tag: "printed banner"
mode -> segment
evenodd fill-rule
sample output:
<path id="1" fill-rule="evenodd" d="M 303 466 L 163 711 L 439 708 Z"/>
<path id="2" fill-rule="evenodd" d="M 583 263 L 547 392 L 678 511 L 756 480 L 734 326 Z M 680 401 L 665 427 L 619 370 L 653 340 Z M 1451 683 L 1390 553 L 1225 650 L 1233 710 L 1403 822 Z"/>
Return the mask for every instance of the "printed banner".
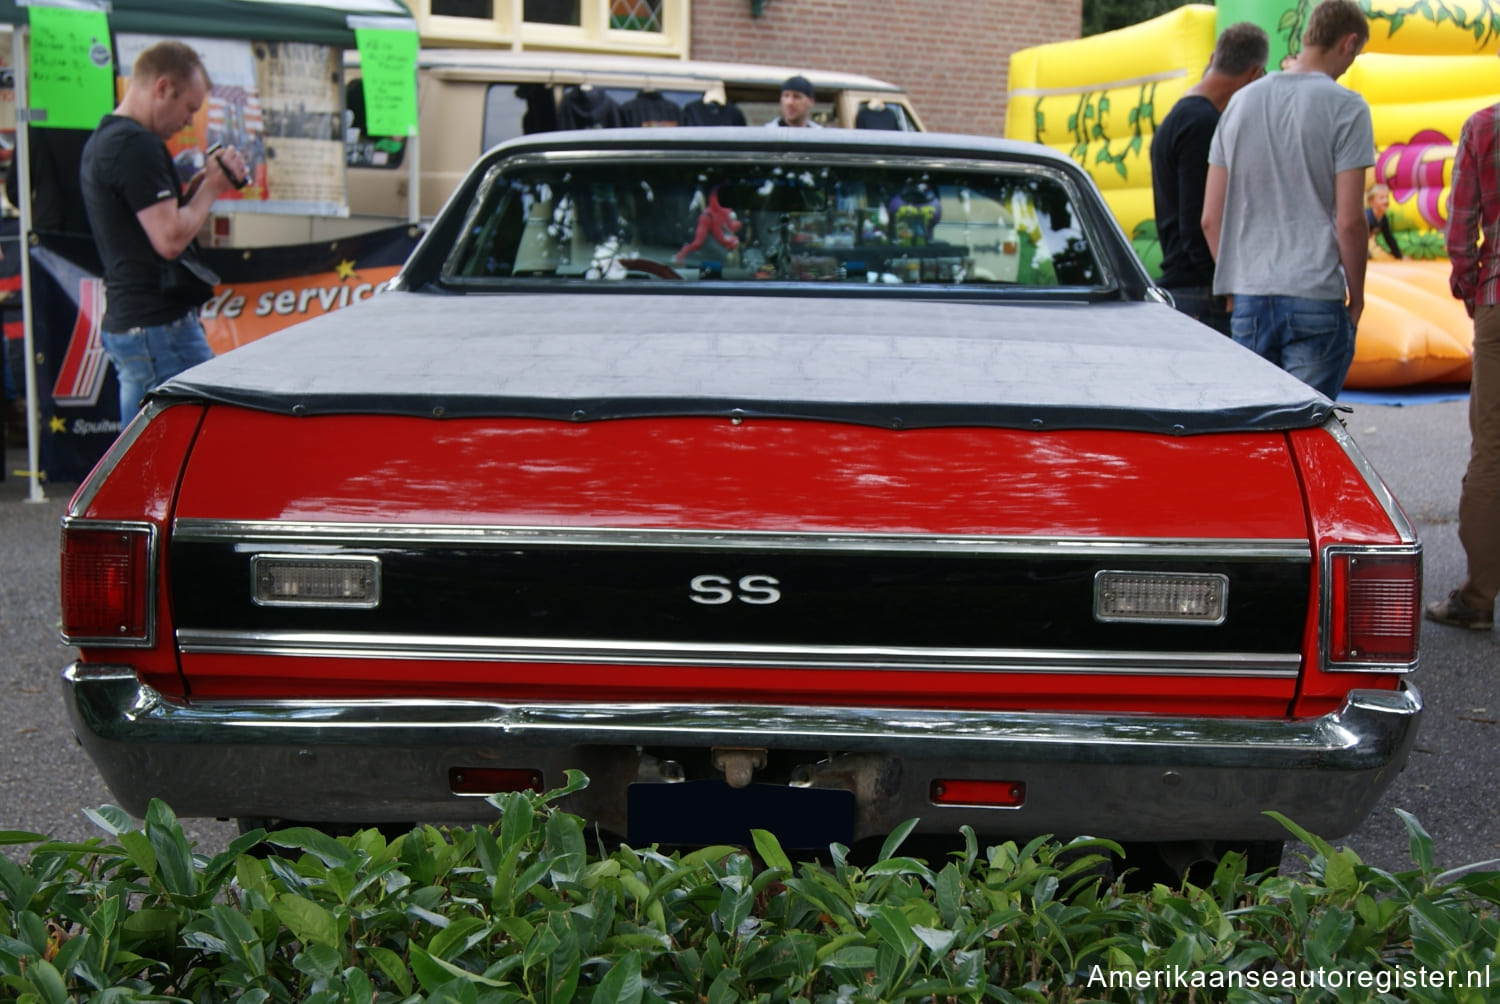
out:
<path id="1" fill-rule="evenodd" d="M 204 62 L 212 81 L 208 99 L 189 125 L 167 142 L 184 185 L 205 164 L 206 150 L 217 143 L 236 147 L 246 158 L 251 182 L 243 189 L 227 193 L 214 205 L 217 212 L 252 212 L 347 216 L 344 167 L 343 104 L 339 87 L 340 51 L 330 46 L 305 43 L 186 38 Z M 128 76 L 137 54 L 160 37 L 122 32 L 117 41 L 121 71 Z"/>
<path id="2" fill-rule="evenodd" d="M 34 337 L 39 360 L 38 387 L 42 389 L 40 463 L 46 480 L 70 482 L 81 481 L 121 431 L 117 379 L 101 345 L 100 325 L 103 309 L 101 269 L 92 240 L 45 234 L 31 251 Z M 398 271 L 421 235 L 413 228 L 401 226 L 331 242 L 255 249 L 203 249 L 203 260 L 222 277 L 214 297 L 199 311 L 211 346 L 218 355 L 296 323 L 367 300 Z"/>

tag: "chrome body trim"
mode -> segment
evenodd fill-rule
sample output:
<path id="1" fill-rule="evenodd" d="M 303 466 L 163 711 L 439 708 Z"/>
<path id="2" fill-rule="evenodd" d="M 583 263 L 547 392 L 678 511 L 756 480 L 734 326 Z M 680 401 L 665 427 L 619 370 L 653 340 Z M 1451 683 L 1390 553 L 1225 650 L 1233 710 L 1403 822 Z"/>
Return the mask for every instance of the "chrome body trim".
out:
<path id="1" fill-rule="evenodd" d="M 1262 677 L 1296 679 L 1301 662 L 1300 653 L 1164 652 L 798 645 L 570 639 L 288 631 L 247 632 L 180 628 L 175 636 L 182 655 L 210 655 L 609 664 L 614 665 L 698 665 L 856 670 L 907 670 L 1030 673 L 1123 674 L 1141 676 Z"/>
<path id="2" fill-rule="evenodd" d="M 1395 530 L 1403 544 L 1419 544 L 1419 535 L 1402 508 L 1338 416 L 1330 415 L 1323 427 L 1342 448 L 1390 519 Z"/>
<path id="3" fill-rule="evenodd" d="M 922 832 L 952 834 L 965 823 L 986 834 L 1101 834 L 1121 840 L 1206 839 L 1282 839 L 1287 835 L 1263 810 L 1279 809 L 1314 831 L 1336 838 L 1359 824 L 1406 760 L 1422 709 L 1420 694 L 1404 680 L 1398 690 L 1354 690 L 1338 710 L 1307 720 L 777 705 L 518 703 L 443 699 L 173 703 L 141 683 L 129 666 L 74 664 L 62 674 L 67 710 L 76 733 L 124 809 L 141 815 L 152 797 L 168 798 L 182 816 L 262 816 L 320 821 L 491 820 L 496 812 L 483 801 L 454 795 L 448 776 L 452 767 L 481 766 L 539 769 L 550 786 L 570 767 L 586 771 L 593 782 L 563 805 L 615 831 L 625 832 L 626 788 L 654 776 L 656 754 L 753 746 L 802 764 L 793 771 L 797 783 L 851 787 L 856 793 L 855 838 L 878 835 L 915 816 Z M 1025 781 L 1029 795 L 1020 809 L 932 805 L 929 793 L 932 780 L 999 777 Z M 881 785 L 855 784 L 878 770 Z"/>
<path id="4" fill-rule="evenodd" d="M 156 645 L 157 629 L 159 552 L 161 544 L 161 533 L 156 524 L 146 521 L 95 520 L 66 515 L 61 520 L 59 544 L 63 535 L 71 528 L 92 531 L 107 531 L 114 530 L 133 533 L 144 531 L 146 535 L 146 629 L 143 637 L 132 638 L 116 636 L 96 637 L 69 634 L 59 626 L 58 634 L 63 643 L 75 646 L 97 646 L 113 648 L 152 648 Z"/>
<path id="5" fill-rule="evenodd" d="M 1311 562 L 1312 554 L 1308 541 L 1301 539 L 1208 539 L 1028 537 L 894 533 L 790 532 L 595 527 L 435 524 L 379 524 L 348 522 L 201 519 L 188 517 L 173 521 L 173 539 L 196 542 L 230 541 L 247 544 L 288 544 L 303 542 L 312 545 L 492 544 L 499 546 L 572 547 L 782 551 L 826 551 L 1108 558 L 1170 558 L 1251 561 Z"/>

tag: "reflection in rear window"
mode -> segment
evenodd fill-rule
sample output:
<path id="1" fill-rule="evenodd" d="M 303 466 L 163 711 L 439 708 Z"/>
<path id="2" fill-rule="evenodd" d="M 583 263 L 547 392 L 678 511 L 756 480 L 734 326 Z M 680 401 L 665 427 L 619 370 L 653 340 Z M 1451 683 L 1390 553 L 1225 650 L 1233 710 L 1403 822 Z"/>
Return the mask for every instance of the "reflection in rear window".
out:
<path id="1" fill-rule="evenodd" d="M 484 285 L 509 279 L 612 280 L 647 278 L 693 281 L 980 285 L 1036 287 L 1095 287 L 1105 282 L 1082 219 L 1061 176 L 1046 168 L 1018 164 L 959 169 L 847 161 L 811 164 L 730 159 L 709 163 L 655 160 L 497 165 L 480 185 L 462 236 L 444 266 L 444 281 L 455 286 Z"/>

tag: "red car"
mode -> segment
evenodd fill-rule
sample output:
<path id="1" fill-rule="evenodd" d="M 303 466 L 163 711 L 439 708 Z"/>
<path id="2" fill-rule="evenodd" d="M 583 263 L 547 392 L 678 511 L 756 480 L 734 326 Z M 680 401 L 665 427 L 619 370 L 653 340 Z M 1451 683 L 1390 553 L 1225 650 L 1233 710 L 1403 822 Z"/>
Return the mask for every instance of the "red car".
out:
<path id="1" fill-rule="evenodd" d="M 799 849 L 876 837 L 917 816 L 922 834 L 1095 835 L 1168 848 L 1176 861 L 1240 845 L 1274 861 L 1284 834 L 1268 808 L 1332 838 L 1356 826 L 1403 764 L 1416 732 L 1420 546 L 1412 526 L 1321 395 L 1165 304 L 1082 170 L 1036 146 L 966 136 L 727 128 L 542 134 L 502 145 L 479 161 L 388 292 L 213 359 L 161 388 L 72 500 L 62 534 L 62 632 L 82 653 L 64 680 L 75 730 L 123 806 L 136 814 L 159 795 L 180 814 L 339 823 L 490 819 L 490 792 L 558 786 L 570 767 L 592 779 L 566 806 L 636 844 L 742 841 L 759 826 Z"/>

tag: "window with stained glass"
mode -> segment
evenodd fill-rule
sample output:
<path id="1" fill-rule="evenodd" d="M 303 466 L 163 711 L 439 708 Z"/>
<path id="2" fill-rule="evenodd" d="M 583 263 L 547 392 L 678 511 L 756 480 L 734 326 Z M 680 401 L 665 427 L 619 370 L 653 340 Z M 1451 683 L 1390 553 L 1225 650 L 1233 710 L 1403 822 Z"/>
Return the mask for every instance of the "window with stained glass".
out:
<path id="1" fill-rule="evenodd" d="M 629 30 L 653 32 L 663 32 L 662 9 L 664 0 L 611 0 L 610 27 L 617 30 Z"/>

